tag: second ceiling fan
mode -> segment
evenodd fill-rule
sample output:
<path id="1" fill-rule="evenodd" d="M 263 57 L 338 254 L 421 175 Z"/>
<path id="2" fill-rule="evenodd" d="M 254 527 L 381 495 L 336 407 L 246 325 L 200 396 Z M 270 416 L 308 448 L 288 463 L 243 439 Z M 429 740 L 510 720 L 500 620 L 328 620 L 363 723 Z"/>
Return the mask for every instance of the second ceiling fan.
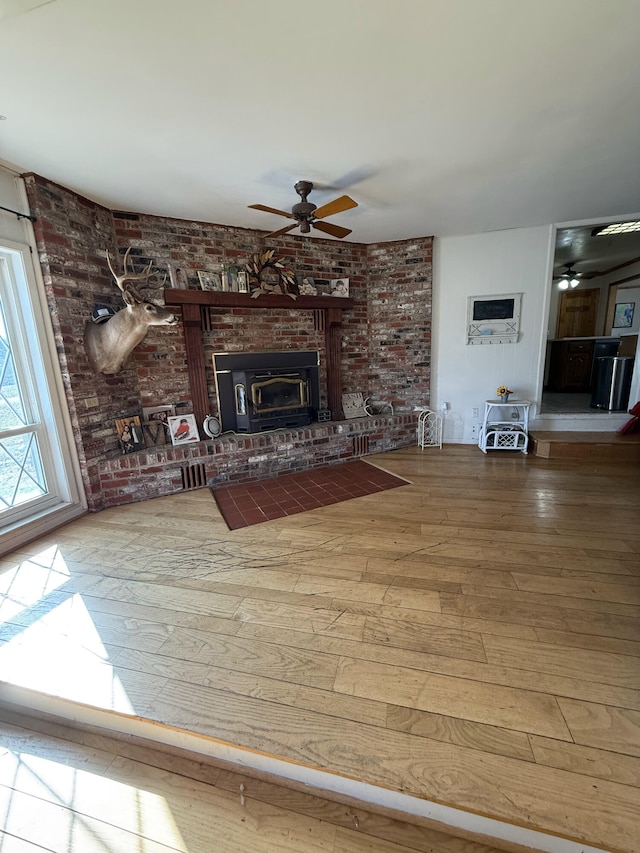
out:
<path id="1" fill-rule="evenodd" d="M 249 204 L 249 208 L 277 214 L 295 220 L 294 223 L 267 235 L 267 237 L 275 237 L 289 232 L 299 226 L 301 233 L 309 233 L 311 228 L 321 231 L 337 238 L 342 239 L 352 232 L 347 228 L 323 221 L 327 217 L 358 206 L 354 200 L 346 195 L 341 196 L 326 204 L 319 207 L 306 199 L 313 188 L 312 181 L 300 180 L 293 186 L 302 200 L 293 206 L 290 213 L 282 210 L 260 204 Z"/>

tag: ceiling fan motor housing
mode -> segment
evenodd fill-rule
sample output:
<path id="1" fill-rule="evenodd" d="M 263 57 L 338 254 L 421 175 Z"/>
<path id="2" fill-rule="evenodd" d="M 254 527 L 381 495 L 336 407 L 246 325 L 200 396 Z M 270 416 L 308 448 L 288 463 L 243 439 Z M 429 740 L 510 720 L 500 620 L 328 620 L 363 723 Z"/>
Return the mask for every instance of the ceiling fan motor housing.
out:
<path id="1" fill-rule="evenodd" d="M 292 213 L 296 219 L 301 220 L 310 217 L 318 206 L 309 202 L 301 202 L 292 206 Z"/>
<path id="2" fill-rule="evenodd" d="M 313 182 L 302 180 L 293 185 L 302 200 L 293 206 L 291 211 L 294 218 L 301 224 L 301 232 L 306 233 L 310 231 L 310 224 L 314 221 L 313 212 L 317 209 L 317 205 L 307 201 L 307 197 L 313 188 Z"/>

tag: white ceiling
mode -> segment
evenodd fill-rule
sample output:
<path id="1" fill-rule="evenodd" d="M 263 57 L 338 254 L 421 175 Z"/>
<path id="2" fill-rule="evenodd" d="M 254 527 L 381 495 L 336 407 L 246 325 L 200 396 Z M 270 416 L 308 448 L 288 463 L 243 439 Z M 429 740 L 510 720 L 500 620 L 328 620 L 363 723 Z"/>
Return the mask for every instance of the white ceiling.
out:
<path id="1" fill-rule="evenodd" d="M 271 230 L 287 225 L 284 218 L 246 208 L 256 202 L 287 210 L 298 200 L 292 185 L 301 177 L 326 187 L 309 198 L 319 204 L 347 191 L 360 205 L 329 220 L 353 229 L 350 239 L 360 242 L 471 233 L 487 230 L 633 214 L 640 206 L 640 1 L 627 0 L 315 0 L 0 0 L 0 123 L 0 158 L 26 171 L 35 171 L 112 208 Z"/>

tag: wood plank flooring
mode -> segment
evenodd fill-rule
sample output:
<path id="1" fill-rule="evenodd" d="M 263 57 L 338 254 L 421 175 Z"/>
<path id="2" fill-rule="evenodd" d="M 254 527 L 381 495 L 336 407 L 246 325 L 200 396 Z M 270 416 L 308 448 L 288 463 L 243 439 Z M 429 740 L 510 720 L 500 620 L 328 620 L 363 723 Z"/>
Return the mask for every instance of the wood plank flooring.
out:
<path id="1" fill-rule="evenodd" d="M 640 844 L 640 466 L 600 459 L 562 460 L 503 453 L 485 456 L 472 447 L 446 446 L 441 450 L 412 448 L 372 457 L 373 462 L 412 482 L 400 488 L 230 532 L 207 489 L 88 515 L 0 561 L 3 627 L 0 636 L 0 680 L 194 732 L 294 762 L 609 850 L 637 853 Z"/>
<path id="2" fill-rule="evenodd" d="M 356 802 L 333 803 L 311 792 L 288 788 L 184 756 L 157 751 L 144 744 L 123 741 L 45 721 L 31 721 L 32 729 L 23 728 L 16 714 L 0 709 L 0 810 L 3 816 L 0 846 L 4 853 L 122 853 L 130 851 L 149 853 L 210 853 L 213 849 L 229 853 L 308 853 L 500 853 L 501 848 L 368 810 Z"/>

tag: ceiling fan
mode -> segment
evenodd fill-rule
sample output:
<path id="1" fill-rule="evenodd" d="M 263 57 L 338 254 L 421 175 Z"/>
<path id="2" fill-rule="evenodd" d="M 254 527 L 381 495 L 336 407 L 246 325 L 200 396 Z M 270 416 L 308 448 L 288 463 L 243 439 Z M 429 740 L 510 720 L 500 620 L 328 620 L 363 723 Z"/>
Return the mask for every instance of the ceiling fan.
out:
<path id="1" fill-rule="evenodd" d="M 559 287 L 562 289 L 574 288 L 578 286 L 581 280 L 587 280 L 601 275 L 600 271 L 594 271 L 590 273 L 586 273 L 575 270 L 574 265 L 575 262 L 563 263 L 564 271 L 556 276 L 559 281 Z"/>
<path id="2" fill-rule="evenodd" d="M 327 217 L 358 206 L 356 202 L 347 195 L 340 196 L 332 201 L 319 207 L 306 199 L 313 188 L 313 182 L 300 179 L 294 186 L 296 191 L 302 200 L 293 206 L 290 213 L 282 210 L 260 204 L 249 204 L 249 208 L 277 214 L 296 221 L 293 224 L 271 233 L 267 237 L 275 237 L 286 233 L 299 226 L 301 233 L 309 233 L 311 228 L 316 229 L 335 237 L 342 239 L 352 232 L 351 230 L 334 224 L 322 221 Z"/>

